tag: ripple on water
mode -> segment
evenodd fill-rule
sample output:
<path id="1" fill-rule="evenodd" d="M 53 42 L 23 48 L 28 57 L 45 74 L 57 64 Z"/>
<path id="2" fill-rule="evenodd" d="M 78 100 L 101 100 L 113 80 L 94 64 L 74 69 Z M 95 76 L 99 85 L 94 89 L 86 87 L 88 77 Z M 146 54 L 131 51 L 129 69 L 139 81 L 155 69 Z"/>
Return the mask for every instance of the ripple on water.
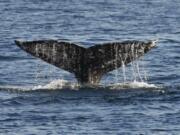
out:
<path id="1" fill-rule="evenodd" d="M 0 134 L 10 135 L 39 134 L 37 135 L 52 134 L 155 134 L 180 134 L 180 106 L 180 96 L 179 58 L 179 37 L 180 19 L 179 15 L 180 11 L 179 0 L 170 1 L 154 0 L 148 1 L 144 0 L 138 1 L 118 1 L 114 0 L 108 1 L 101 0 L 97 1 L 83 0 L 85 1 L 76 0 L 56 1 L 58 0 L 45 1 L 41 0 L 37 1 L 33 0 L 32 1 L 22 0 L 17 1 L 9 0 L 0 0 L 0 14 L 1 18 L 0 25 L 0 106 Z M 26 40 L 49 39 L 67 39 L 87 47 L 103 42 L 116 41 L 123 41 L 128 39 L 137 40 L 159 39 L 158 46 L 148 54 L 144 56 L 143 61 L 148 74 L 148 83 L 141 82 L 119 83 L 124 81 L 116 81 L 114 72 L 107 75 L 103 81 L 106 86 L 90 87 L 80 87 L 74 82 L 74 77 L 63 70 L 58 69 L 32 57 L 21 50 L 14 44 L 14 40 L 20 38 Z M 123 79 L 122 69 L 119 69 L 118 79 Z M 117 82 L 114 85 L 108 83 L 112 83 Z M 67 78 L 69 81 L 62 80 Z"/>

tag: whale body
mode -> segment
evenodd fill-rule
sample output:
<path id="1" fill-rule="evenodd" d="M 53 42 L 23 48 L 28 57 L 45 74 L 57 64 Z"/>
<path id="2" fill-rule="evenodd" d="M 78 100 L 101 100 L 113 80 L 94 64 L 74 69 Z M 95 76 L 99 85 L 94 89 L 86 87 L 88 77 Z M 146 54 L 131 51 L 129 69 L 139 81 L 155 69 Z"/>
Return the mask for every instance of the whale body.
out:
<path id="1" fill-rule="evenodd" d="M 141 41 L 132 41 L 116 42 L 97 44 L 89 48 L 85 48 L 74 43 L 66 42 L 68 41 L 50 40 L 27 41 L 21 41 L 15 40 L 15 43 L 22 49 L 28 53 L 43 60 L 48 63 L 74 74 L 80 84 L 84 84 L 97 85 L 100 81 L 101 77 L 108 72 L 118 68 L 122 66 L 123 64 L 126 65 L 142 56 L 156 46 L 156 41 L 149 41 L 145 42 Z"/>

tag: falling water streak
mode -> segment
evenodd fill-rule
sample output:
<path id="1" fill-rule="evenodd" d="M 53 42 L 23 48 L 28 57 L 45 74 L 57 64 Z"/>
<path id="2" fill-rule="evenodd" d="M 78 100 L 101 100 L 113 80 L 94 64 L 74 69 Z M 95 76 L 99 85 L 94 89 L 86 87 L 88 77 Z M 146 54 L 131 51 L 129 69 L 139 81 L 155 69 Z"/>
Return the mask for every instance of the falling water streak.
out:
<path id="1" fill-rule="evenodd" d="M 140 81 L 142 82 L 147 81 L 147 74 L 144 68 L 144 65 L 140 65 L 139 61 L 135 59 L 139 58 L 138 57 L 138 51 L 135 46 L 135 44 L 132 44 L 130 50 L 131 48 L 130 52 L 131 50 L 130 56 L 129 56 L 132 62 L 129 64 L 131 64 L 132 74 L 132 81 Z M 122 64 L 122 69 L 124 82 L 128 81 L 127 80 L 126 71 L 125 60 L 126 62 L 126 57 L 123 57 L 125 58 L 121 60 Z M 141 66 L 143 70 L 140 70 L 140 68 Z M 138 47 L 138 44 L 137 45 Z M 142 76 L 143 75 L 145 76 Z"/>
<path id="2" fill-rule="evenodd" d="M 139 78 L 142 83 L 143 81 L 143 80 L 140 73 L 139 64 L 138 60 L 136 60 L 135 63 L 136 70 Z M 139 51 L 135 50 L 135 58 L 139 57 L 138 56 L 138 52 Z"/>
<path id="3" fill-rule="evenodd" d="M 136 61 L 135 64 L 138 76 L 138 78 L 139 78 L 142 83 L 143 81 L 143 79 L 140 72 L 139 63 L 140 62 Z"/>
<path id="4" fill-rule="evenodd" d="M 117 66 L 118 60 L 118 47 L 115 43 L 115 70 L 116 68 L 115 75 L 115 80 L 117 84 L 118 82 L 118 72 L 119 74 L 118 68 L 118 64 Z"/>
<path id="5" fill-rule="evenodd" d="M 46 75 L 42 73 L 44 72 L 41 72 L 44 70 L 42 70 L 44 66 L 43 66 L 38 62 L 36 63 L 35 72 L 36 72 L 35 75 L 35 80 L 38 84 L 40 82 L 42 78 L 46 78 Z M 45 53 L 45 49 L 43 45 L 44 44 L 38 44 L 35 46 L 35 50 L 36 56 L 39 56 L 39 49 L 42 49 L 42 54 L 44 57 Z"/>
<path id="6" fill-rule="evenodd" d="M 35 72 L 36 70 L 35 77 L 35 81 L 38 82 L 39 82 L 39 79 L 38 79 L 40 75 L 40 69 L 39 71 L 40 67 L 40 64 L 38 63 L 36 63 L 36 67 L 35 70 L 36 68 Z M 35 52 L 37 57 L 39 54 L 38 55 L 39 48 L 38 50 L 38 45 L 35 46 Z"/>
<path id="7" fill-rule="evenodd" d="M 147 82 L 148 78 L 147 80 L 147 73 L 145 69 L 145 65 L 143 59 L 141 62 L 142 67 L 141 65 L 142 69 L 141 67 L 142 74 L 145 75 L 143 77 L 145 82 Z"/>
<path id="8" fill-rule="evenodd" d="M 147 78 L 148 75 L 147 73 L 144 68 L 144 79 L 146 83 L 148 79 L 148 76 Z"/>
<path id="9" fill-rule="evenodd" d="M 136 76 L 133 66 L 134 66 L 134 62 L 131 62 L 130 65 L 131 65 L 132 77 L 131 76 L 132 79 L 130 80 L 135 81 L 136 80 Z"/>
<path id="10" fill-rule="evenodd" d="M 126 82 L 126 68 L 123 60 L 122 62 L 122 66 L 123 78 L 125 84 Z"/>
<path id="11" fill-rule="evenodd" d="M 48 74 L 50 82 L 51 81 L 55 79 L 52 77 L 54 72 L 55 72 L 53 67 L 50 65 L 49 66 L 49 74 Z M 56 49 L 55 44 L 53 44 L 52 52 L 50 53 L 52 53 L 51 56 L 54 63 L 56 60 Z"/>
<path id="12" fill-rule="evenodd" d="M 132 73 L 133 77 L 132 75 L 132 80 L 135 81 L 137 80 L 137 77 L 136 72 L 134 66 L 135 65 L 134 62 L 134 57 L 135 59 L 134 54 L 134 52 L 135 48 L 134 50 L 135 45 L 133 44 L 132 43 L 131 50 L 131 56 L 130 56 L 132 63 L 131 61 Z"/>
<path id="13" fill-rule="evenodd" d="M 147 80 L 147 72 L 145 71 L 143 71 L 143 81 L 146 82 L 147 82 L 148 78 Z"/>
<path id="14" fill-rule="evenodd" d="M 123 75 L 123 81 L 125 84 L 127 80 L 126 79 L 126 65 L 125 67 L 126 60 L 128 56 L 128 54 L 127 56 L 125 52 L 123 56 L 121 53 L 120 57 L 121 55 L 121 62 Z"/>

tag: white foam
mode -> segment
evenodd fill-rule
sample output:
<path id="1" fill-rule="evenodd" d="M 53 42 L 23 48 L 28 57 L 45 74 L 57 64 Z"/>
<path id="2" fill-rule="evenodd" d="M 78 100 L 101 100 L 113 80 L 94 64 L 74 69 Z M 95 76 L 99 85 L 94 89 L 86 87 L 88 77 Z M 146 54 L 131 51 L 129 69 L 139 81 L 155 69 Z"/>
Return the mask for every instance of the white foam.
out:
<path id="1" fill-rule="evenodd" d="M 120 89 L 131 88 L 135 89 L 140 88 L 157 88 L 155 89 L 159 88 L 157 86 L 153 84 L 149 84 L 145 82 L 141 82 L 133 81 L 133 82 L 119 83 L 114 84 L 109 87 L 112 89 Z"/>
<path id="2" fill-rule="evenodd" d="M 31 86 L 32 87 L 28 86 L 0 86 L 0 89 L 15 90 L 25 91 L 42 90 L 57 90 L 65 89 L 78 90 L 80 88 L 89 88 L 89 87 L 97 89 L 97 88 L 101 89 L 101 87 L 109 89 L 114 89 L 118 90 L 125 89 L 136 89 L 140 88 L 147 89 L 161 89 L 161 88 L 153 84 L 149 84 L 145 82 L 137 82 L 137 81 L 122 83 L 117 83 L 109 85 L 103 85 L 93 86 L 85 85 L 81 86 L 77 83 L 70 82 L 66 80 L 60 79 L 56 80 L 54 80 L 47 84 L 43 85 Z"/>
<path id="3" fill-rule="evenodd" d="M 17 91 L 15 90 L 22 91 L 30 91 L 33 89 L 29 86 L 15 86 L 8 85 L 4 86 L 0 86 L 0 89 L 4 90 L 2 89 L 9 91 L 7 90 L 11 90 L 14 91 L 12 90 Z"/>
<path id="4" fill-rule="evenodd" d="M 59 79 L 58 80 L 54 80 L 51 82 L 45 85 L 44 86 L 40 85 L 33 87 L 32 91 L 33 90 L 42 89 L 53 89 L 51 90 L 56 89 L 65 89 L 63 88 L 72 89 L 76 89 L 80 86 L 76 83 L 68 82 L 67 80 Z"/>

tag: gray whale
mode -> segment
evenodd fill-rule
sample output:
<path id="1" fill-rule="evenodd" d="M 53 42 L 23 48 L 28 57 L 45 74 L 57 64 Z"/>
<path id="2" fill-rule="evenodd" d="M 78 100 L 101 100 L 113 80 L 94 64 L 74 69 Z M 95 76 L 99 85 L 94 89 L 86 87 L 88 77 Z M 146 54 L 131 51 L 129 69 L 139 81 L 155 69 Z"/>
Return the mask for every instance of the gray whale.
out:
<path id="1" fill-rule="evenodd" d="M 131 41 L 117 42 L 98 44 L 88 48 L 85 48 L 76 44 L 64 41 L 52 40 L 25 41 L 21 41 L 15 40 L 15 42 L 20 48 L 34 56 L 39 58 L 55 66 L 70 72 L 71 73 L 75 74 L 76 78 L 80 84 L 97 85 L 100 81 L 101 77 L 108 72 L 118 68 L 131 62 L 137 59 L 142 56 L 150 50 L 156 46 L 156 41 L 150 41 L 146 42 L 140 41 Z"/>

